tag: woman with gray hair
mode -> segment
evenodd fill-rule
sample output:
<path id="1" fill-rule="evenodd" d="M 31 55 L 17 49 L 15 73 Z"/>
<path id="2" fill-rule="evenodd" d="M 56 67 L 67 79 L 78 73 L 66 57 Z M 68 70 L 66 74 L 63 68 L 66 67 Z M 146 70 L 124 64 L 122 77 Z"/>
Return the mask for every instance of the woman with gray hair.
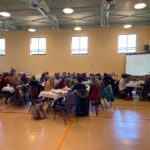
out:
<path id="1" fill-rule="evenodd" d="M 91 102 L 91 104 L 95 106 L 96 114 L 97 117 L 98 115 L 98 104 L 101 104 L 101 99 L 102 95 L 101 91 L 101 87 L 98 80 L 97 80 L 95 76 L 94 76 L 92 77 L 91 78 L 91 83 L 89 92 L 89 96 L 88 97 Z"/>

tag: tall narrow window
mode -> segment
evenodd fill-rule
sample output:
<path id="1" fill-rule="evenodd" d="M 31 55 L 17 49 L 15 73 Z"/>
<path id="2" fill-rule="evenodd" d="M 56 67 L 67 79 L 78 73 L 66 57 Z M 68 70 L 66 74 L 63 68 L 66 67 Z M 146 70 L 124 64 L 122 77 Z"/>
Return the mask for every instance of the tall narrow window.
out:
<path id="1" fill-rule="evenodd" d="M 5 55 L 5 39 L 4 38 L 0 38 L 0 55 Z"/>
<path id="2" fill-rule="evenodd" d="M 46 38 L 40 37 L 36 38 L 31 38 L 30 43 L 30 55 L 42 55 L 46 54 Z"/>
<path id="3" fill-rule="evenodd" d="M 72 37 L 71 52 L 71 54 L 88 54 L 88 37 Z"/>
<path id="4" fill-rule="evenodd" d="M 118 38 L 118 53 L 135 53 L 136 51 L 136 34 L 129 34 L 127 35 L 119 35 Z"/>

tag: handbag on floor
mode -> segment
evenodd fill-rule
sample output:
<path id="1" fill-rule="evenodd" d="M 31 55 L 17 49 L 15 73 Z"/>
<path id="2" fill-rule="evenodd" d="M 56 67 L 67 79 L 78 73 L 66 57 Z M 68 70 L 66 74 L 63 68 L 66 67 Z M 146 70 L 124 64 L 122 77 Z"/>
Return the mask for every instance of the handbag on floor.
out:
<path id="1" fill-rule="evenodd" d="M 34 119 L 45 119 L 46 117 L 46 116 L 44 112 L 42 107 L 43 105 L 39 103 L 38 103 L 34 105 L 31 110 L 33 120 Z"/>

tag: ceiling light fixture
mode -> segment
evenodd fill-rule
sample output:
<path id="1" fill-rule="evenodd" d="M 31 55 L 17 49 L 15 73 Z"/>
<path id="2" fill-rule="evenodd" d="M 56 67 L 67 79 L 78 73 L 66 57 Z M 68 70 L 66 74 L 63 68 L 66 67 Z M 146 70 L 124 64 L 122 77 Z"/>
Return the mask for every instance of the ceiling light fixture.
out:
<path id="1" fill-rule="evenodd" d="M 65 14 L 70 14 L 74 12 L 75 11 L 71 8 L 64 8 L 63 11 Z"/>
<path id="2" fill-rule="evenodd" d="M 0 15 L 4 17 L 10 17 L 12 15 L 8 12 L 0 12 Z"/>
<path id="3" fill-rule="evenodd" d="M 76 31 L 81 31 L 83 29 L 79 26 L 77 26 L 73 29 Z"/>
<path id="4" fill-rule="evenodd" d="M 123 27 L 123 28 L 128 29 L 132 27 L 132 25 L 130 24 L 125 24 Z"/>
<path id="5" fill-rule="evenodd" d="M 32 28 L 29 28 L 28 31 L 31 32 L 36 32 L 36 29 Z"/>
<path id="6" fill-rule="evenodd" d="M 142 9 L 146 7 L 146 3 L 138 3 L 134 5 L 134 8 L 137 9 Z"/>

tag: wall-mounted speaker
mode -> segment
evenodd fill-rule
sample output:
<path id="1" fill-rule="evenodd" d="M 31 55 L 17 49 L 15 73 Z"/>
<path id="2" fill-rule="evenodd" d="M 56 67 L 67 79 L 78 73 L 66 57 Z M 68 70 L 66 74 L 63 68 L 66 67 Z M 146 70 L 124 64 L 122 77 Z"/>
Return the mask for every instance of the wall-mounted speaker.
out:
<path id="1" fill-rule="evenodd" d="M 150 52 L 150 46 L 147 44 L 144 45 L 144 50 L 146 53 Z"/>

